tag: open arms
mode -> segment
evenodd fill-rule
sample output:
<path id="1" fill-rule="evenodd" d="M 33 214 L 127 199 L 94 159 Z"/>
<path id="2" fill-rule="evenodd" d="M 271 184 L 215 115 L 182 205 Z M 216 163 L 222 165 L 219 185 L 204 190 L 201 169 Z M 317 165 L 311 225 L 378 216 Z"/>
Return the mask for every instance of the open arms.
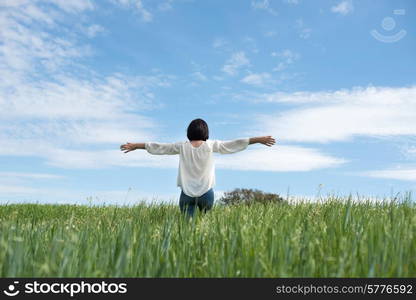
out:
<path id="1" fill-rule="evenodd" d="M 126 153 L 139 149 L 146 149 L 153 154 L 178 154 L 177 144 L 148 143 L 148 148 L 146 148 L 146 143 L 127 143 L 120 146 L 120 149 Z M 241 143 L 244 139 L 232 141 L 214 141 L 214 152 L 226 153 L 230 153 L 235 152 L 233 148 L 235 147 L 234 143 Z M 262 136 L 260 137 L 253 137 L 248 139 L 248 144 L 260 143 L 270 147 L 275 144 L 275 139 L 270 136 Z M 243 148 L 245 148 L 244 145 L 239 145 Z M 228 149 L 227 145 L 232 146 Z M 239 148 L 238 144 L 236 148 Z"/>

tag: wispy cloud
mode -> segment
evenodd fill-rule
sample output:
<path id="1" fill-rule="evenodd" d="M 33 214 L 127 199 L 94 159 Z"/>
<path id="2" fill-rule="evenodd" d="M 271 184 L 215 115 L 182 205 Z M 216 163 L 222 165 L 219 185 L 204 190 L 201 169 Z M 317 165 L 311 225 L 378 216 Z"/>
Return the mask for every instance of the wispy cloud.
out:
<path id="1" fill-rule="evenodd" d="M 2 44 L 0 47 L 0 74 L 3 79 L 1 85 L 9 84 L 19 76 L 23 75 L 29 71 L 43 71 L 46 67 L 47 71 L 55 70 L 70 62 L 74 63 L 76 59 L 91 54 L 87 45 L 79 45 L 75 39 L 71 37 L 57 37 L 48 32 L 52 27 L 58 31 L 60 30 L 55 20 L 63 18 L 64 12 L 55 6 L 49 7 L 47 11 L 30 3 L 25 3 L 3 9 L 0 18 L 2 29 Z"/>
<path id="2" fill-rule="evenodd" d="M 114 3 L 126 8 L 133 9 L 139 14 L 140 18 L 143 22 L 151 22 L 153 19 L 153 15 L 148 9 L 144 7 L 143 2 L 142 0 L 110 0 Z"/>
<path id="3" fill-rule="evenodd" d="M 408 135 L 416 135 L 416 91 L 416 87 L 391 88 L 387 87 L 357 87 L 357 88 L 334 91 L 283 93 L 259 94 L 255 101 L 261 101 L 294 104 L 294 108 L 287 111 L 270 114 L 259 117 L 259 128 L 266 128 L 279 138 L 286 141 L 307 142 L 318 142 L 345 141 L 358 136 L 381 137 Z"/>
<path id="4" fill-rule="evenodd" d="M 378 170 L 368 171 L 360 173 L 360 175 L 378 178 L 392 179 L 399 180 L 412 181 L 416 181 L 416 167 L 412 167 L 414 168 L 400 168 L 392 169 Z"/>
<path id="5" fill-rule="evenodd" d="M 324 168 L 337 167 L 347 162 L 347 160 L 322 153 L 317 149 L 294 146 L 280 145 L 278 137 L 278 144 L 272 148 L 262 149 L 248 149 L 240 153 L 232 155 L 216 155 L 216 164 L 219 168 L 226 169 L 285 172 L 290 171 L 310 171 Z M 145 151 L 137 151 L 127 154 L 121 153 L 121 151 L 109 149 L 96 151 L 92 150 L 74 150 L 58 148 L 42 148 L 42 145 L 37 145 L 32 149 L 28 150 L 42 156 L 49 165 L 62 168 L 73 169 L 95 169 L 106 168 L 116 166 L 132 167 L 171 168 L 177 168 L 178 162 L 178 156 L 158 156 L 150 155 Z"/>
<path id="6" fill-rule="evenodd" d="M 168 0 L 164 1 L 158 5 L 158 9 L 162 11 L 168 11 L 173 9 L 173 0 Z"/>
<path id="7" fill-rule="evenodd" d="M 48 2 L 53 4 L 57 6 L 66 12 L 71 13 L 76 13 L 81 12 L 86 10 L 90 10 L 94 8 L 94 3 L 90 0 L 73 0 L 69 1 L 65 0 L 47 0 L 44 2 Z M 21 1 L 21 3 L 26 2 L 34 2 L 29 0 L 30 1 Z"/>
<path id="8" fill-rule="evenodd" d="M 342 15 L 346 15 L 353 12 L 354 8 L 353 4 L 351 0 L 346 0 L 348 1 L 342 1 L 340 2 L 336 5 L 332 7 L 331 6 L 331 11 L 335 13 L 338 13 Z"/>
<path id="9" fill-rule="evenodd" d="M 48 151 L 45 157 L 50 165 L 68 169 L 85 168 L 95 169 L 106 168 L 114 166 L 135 167 L 169 168 L 177 168 L 178 164 L 178 156 L 161 156 L 151 155 L 145 151 L 137 151 L 127 154 L 123 153 L 119 150 L 115 150 L 111 149 L 95 151 L 91 150 L 80 150 L 56 149 L 53 151 Z"/>
<path id="10" fill-rule="evenodd" d="M 23 78 L 14 82 L 19 88 L 5 87 L 0 91 L 0 95 L 4 101 L 0 102 L 0 114 L 4 119 L 11 118 L 49 118 L 79 119 L 106 120 L 117 119 L 126 115 L 133 110 L 143 110 L 151 107 L 154 96 L 151 92 L 153 88 L 165 87 L 169 80 L 159 75 L 140 76 L 132 77 L 117 73 L 106 77 L 94 77 L 90 79 L 78 79 L 61 74 L 57 74 L 54 81 L 39 81 L 35 83 L 25 82 Z"/>
<path id="11" fill-rule="evenodd" d="M 405 158 L 410 159 L 416 159 L 416 134 L 413 138 L 413 140 L 407 137 L 406 140 L 406 144 L 401 150 L 403 151 L 401 151 Z"/>
<path id="12" fill-rule="evenodd" d="M 37 192 L 39 191 L 39 189 L 22 185 L 9 185 L 11 184 L 4 185 L 0 184 L 0 195 L 5 195 L 9 196 L 6 203 L 11 201 L 10 196 L 11 195 L 15 195 L 19 196 L 24 195 L 32 195 Z"/>
<path id="13" fill-rule="evenodd" d="M 15 172 L 0 172 L 0 178 L 5 178 L 3 177 L 11 178 L 15 178 L 34 179 L 60 179 L 64 177 L 61 175 L 52 174 L 42 173 L 33 173 Z"/>
<path id="14" fill-rule="evenodd" d="M 0 172 L 0 200 L 2 195 L 6 194 L 6 197 L 12 195 L 24 195 L 34 193 L 38 190 L 32 185 L 39 185 L 40 182 L 43 183 L 57 180 L 65 178 L 64 176 L 55 174 L 43 173 L 14 172 Z M 7 200 L 11 200 L 9 197 Z"/>
<path id="15" fill-rule="evenodd" d="M 317 149 L 284 145 L 279 145 L 279 141 L 278 144 L 272 148 L 262 149 L 250 149 L 234 154 L 231 156 L 225 155 L 216 157 L 216 163 L 218 168 L 242 170 L 273 171 L 278 172 L 301 171 L 309 171 L 323 168 L 336 167 L 341 165 L 347 162 L 347 160 L 324 154 Z"/>
<path id="16" fill-rule="evenodd" d="M 192 72 L 193 77 L 198 80 L 201 81 L 207 81 L 208 79 L 206 75 L 204 75 L 201 71 L 197 71 L 193 73 Z"/>
<path id="17" fill-rule="evenodd" d="M 7 203 L 59 203 L 68 203 L 84 205 L 133 205 L 139 203 L 173 203 L 177 204 L 179 193 L 171 194 L 159 192 L 161 191 L 149 192 L 143 192 L 135 189 L 117 190 L 107 190 L 103 189 L 93 190 L 76 190 L 72 189 L 33 187 L 22 184 L 4 185 L 0 184 L 0 204 Z M 218 197 L 216 193 L 216 198 Z"/>
<path id="18" fill-rule="evenodd" d="M 92 38 L 96 36 L 100 33 L 106 32 L 105 31 L 104 27 L 101 26 L 97 24 L 93 24 L 83 29 L 85 33 L 88 37 Z"/>
<path id="19" fill-rule="evenodd" d="M 246 51 L 251 51 L 253 53 L 258 53 L 260 51 L 256 41 L 254 38 L 247 36 L 243 38 L 243 42 L 247 45 L 248 50 Z"/>
<path id="20" fill-rule="evenodd" d="M 265 72 L 263 73 L 253 73 L 248 75 L 241 79 L 241 82 L 251 85 L 258 86 L 263 86 L 275 82 L 272 80 L 272 76 L 269 73 Z"/>
<path id="21" fill-rule="evenodd" d="M 299 37 L 303 39 L 309 39 L 311 35 L 312 31 L 312 29 L 306 26 L 302 18 L 300 18 L 295 21 L 295 28 L 297 29 Z"/>
<path id="22" fill-rule="evenodd" d="M 91 54 L 87 47 L 79 41 L 77 34 L 84 34 L 76 31 L 70 33 L 61 29 L 59 20 L 73 14 L 79 15 L 84 10 L 94 9 L 87 1 L 56 1 L 53 6 L 47 8 L 31 1 L 22 1 L 2 8 L 0 19 L 2 26 L 2 43 L 0 47 L 0 116 L 0 155 L 20 155 L 41 157 L 51 164 L 59 165 L 57 155 L 64 155 L 63 162 L 69 153 L 83 157 L 85 149 L 100 144 L 110 148 L 117 144 L 125 142 L 139 135 L 146 139 L 152 138 L 158 126 L 154 121 L 140 114 L 149 109 L 155 108 L 155 90 L 169 86 L 171 77 L 158 74 L 129 76 L 119 73 L 100 75 L 80 63 L 80 59 Z M 59 33 L 59 38 L 50 34 L 51 29 Z M 84 166 L 88 167 L 91 163 L 85 162 Z M 82 18 L 84 25 L 86 18 Z"/>
<path id="23" fill-rule="evenodd" d="M 300 0 L 284 0 L 284 2 L 289 4 L 296 5 L 300 3 Z"/>
<path id="24" fill-rule="evenodd" d="M 273 15 L 277 15 L 277 11 L 271 7 L 269 0 L 253 0 L 251 3 L 251 7 L 255 10 L 263 10 Z"/>
<path id="25" fill-rule="evenodd" d="M 230 44 L 228 40 L 224 38 L 218 37 L 216 38 L 215 38 L 212 44 L 212 47 L 217 50 L 230 50 Z"/>
<path id="26" fill-rule="evenodd" d="M 275 37 L 279 34 L 277 32 L 273 30 L 270 30 L 263 33 L 264 36 L 269 38 L 274 37 Z"/>
<path id="27" fill-rule="evenodd" d="M 241 52 L 236 52 L 232 54 L 231 58 L 228 59 L 222 69 L 222 71 L 230 75 L 234 75 L 238 74 L 239 69 L 245 66 L 249 66 L 250 62 L 243 51 L 239 51 Z"/>
<path id="28" fill-rule="evenodd" d="M 292 64 L 300 58 L 300 54 L 290 50 L 291 49 L 285 49 L 285 50 L 278 52 L 272 52 L 270 56 L 280 58 L 281 61 L 279 63 L 273 70 L 274 71 L 281 71 L 285 69 L 290 65 Z"/>
<path id="29" fill-rule="evenodd" d="M 239 153 L 231 155 L 216 155 L 216 164 L 218 168 L 227 169 L 270 171 L 284 172 L 289 171 L 309 171 L 323 168 L 336 167 L 348 162 L 344 159 L 335 157 L 322 153 L 317 149 L 293 146 L 281 145 L 277 145 L 272 148 L 262 149 L 248 149 Z M 103 168 L 111 166 L 140 167 L 165 168 L 177 168 L 178 160 L 178 156 L 153 156 L 144 151 L 137 151 L 133 153 L 120 155 L 120 152 L 112 150 L 95 152 L 89 151 L 60 151 L 48 154 L 49 160 L 51 165 L 69 168 L 84 168 L 87 166 L 90 168 Z"/>

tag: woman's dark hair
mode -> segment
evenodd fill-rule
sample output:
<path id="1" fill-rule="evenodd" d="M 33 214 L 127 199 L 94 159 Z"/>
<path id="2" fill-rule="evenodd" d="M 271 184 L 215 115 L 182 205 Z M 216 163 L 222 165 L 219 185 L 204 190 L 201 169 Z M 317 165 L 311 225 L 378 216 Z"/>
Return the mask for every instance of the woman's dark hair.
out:
<path id="1" fill-rule="evenodd" d="M 202 140 L 206 141 L 209 137 L 209 131 L 207 123 L 204 120 L 200 119 L 194 119 L 189 125 L 187 129 L 187 136 L 190 141 L 195 140 Z"/>

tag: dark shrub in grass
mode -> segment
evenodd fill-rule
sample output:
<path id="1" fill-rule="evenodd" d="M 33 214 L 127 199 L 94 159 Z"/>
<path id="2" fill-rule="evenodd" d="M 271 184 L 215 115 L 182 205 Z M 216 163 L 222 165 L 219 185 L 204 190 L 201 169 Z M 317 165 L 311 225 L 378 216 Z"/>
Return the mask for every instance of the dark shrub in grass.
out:
<path id="1" fill-rule="evenodd" d="M 229 192 L 225 192 L 223 196 L 219 200 L 220 204 L 231 205 L 243 204 L 250 205 L 256 203 L 264 203 L 262 204 L 271 203 L 282 203 L 285 201 L 282 197 L 277 194 L 271 193 L 266 193 L 256 189 L 242 189 L 238 188 Z"/>

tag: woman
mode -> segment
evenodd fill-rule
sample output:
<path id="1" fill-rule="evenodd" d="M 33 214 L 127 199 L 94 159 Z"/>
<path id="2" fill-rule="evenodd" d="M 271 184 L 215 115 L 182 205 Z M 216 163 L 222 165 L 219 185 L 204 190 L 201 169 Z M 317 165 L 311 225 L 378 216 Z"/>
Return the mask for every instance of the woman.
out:
<path id="1" fill-rule="evenodd" d="M 180 210 L 187 213 L 190 217 L 194 215 L 195 207 L 198 206 L 199 210 L 205 212 L 212 208 L 214 201 L 215 171 L 213 156 L 213 152 L 224 154 L 234 153 L 246 149 L 249 144 L 259 143 L 269 146 L 275 145 L 275 139 L 270 136 L 266 136 L 249 138 L 243 138 L 229 141 L 209 140 L 209 131 L 207 123 L 201 119 L 195 119 L 189 125 L 187 129 L 187 136 L 189 141 L 173 143 L 157 143 L 153 142 L 141 143 L 129 143 L 121 145 L 120 149 L 126 153 L 138 149 L 144 149 L 151 154 L 159 155 L 168 154 L 179 154 L 180 157 L 177 184 L 182 189 L 179 202 Z"/>

